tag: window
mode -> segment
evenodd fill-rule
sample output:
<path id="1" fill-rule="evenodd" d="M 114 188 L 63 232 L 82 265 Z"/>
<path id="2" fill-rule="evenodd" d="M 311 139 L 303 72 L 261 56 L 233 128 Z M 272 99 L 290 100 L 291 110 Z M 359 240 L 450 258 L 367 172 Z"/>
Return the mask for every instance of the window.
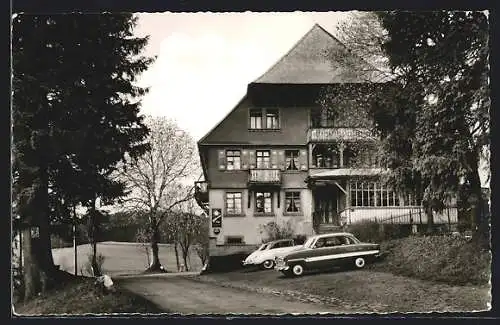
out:
<path id="1" fill-rule="evenodd" d="M 285 154 L 286 170 L 298 170 L 299 162 L 299 150 L 285 150 Z"/>
<path id="2" fill-rule="evenodd" d="M 265 169 L 270 168 L 270 151 L 268 150 L 257 150 L 256 153 L 256 167 L 261 169 Z"/>
<path id="3" fill-rule="evenodd" d="M 313 109 L 312 108 L 310 118 L 311 116 L 311 126 L 314 128 L 330 127 L 334 127 L 334 119 L 335 115 L 333 110 L 319 107 L 317 107 Z"/>
<path id="4" fill-rule="evenodd" d="M 258 213 L 272 213 L 272 194 L 269 192 L 256 192 L 255 197 L 255 212 Z"/>
<path id="5" fill-rule="evenodd" d="M 312 162 L 313 166 L 320 168 L 339 168 L 339 156 L 338 149 L 336 145 L 323 145 L 319 144 L 314 147 L 312 154 L 313 161 Z"/>
<path id="6" fill-rule="evenodd" d="M 239 244 L 243 244 L 243 237 L 241 236 L 226 236 L 226 244 L 233 244 L 237 245 Z"/>
<path id="7" fill-rule="evenodd" d="M 279 129 L 279 110 L 277 109 L 267 109 L 266 112 L 266 128 L 269 129 Z"/>
<path id="8" fill-rule="evenodd" d="M 242 213 L 242 193 L 238 192 L 239 193 L 226 193 L 226 211 L 228 215 L 238 215 Z"/>
<path id="9" fill-rule="evenodd" d="M 342 244 L 342 242 L 340 238 L 336 236 L 334 237 L 329 237 L 325 238 L 324 248 L 325 247 L 332 247 L 337 246 Z"/>
<path id="10" fill-rule="evenodd" d="M 280 128 L 279 117 L 279 109 L 275 108 L 270 108 L 266 109 L 260 108 L 253 108 L 249 110 L 250 120 L 250 129 L 271 129 L 271 130 Z"/>
<path id="11" fill-rule="evenodd" d="M 230 150 L 226 151 L 226 160 L 227 170 L 237 170 L 241 169 L 241 154 L 239 150 Z"/>
<path id="12" fill-rule="evenodd" d="M 263 128 L 262 123 L 262 110 L 260 109 L 251 109 L 250 112 L 250 129 L 261 129 Z"/>
<path id="13" fill-rule="evenodd" d="M 351 182 L 350 196 L 351 200 L 351 206 L 355 207 L 386 206 L 399 206 L 399 198 L 397 194 L 388 188 L 383 186 L 379 183 L 375 182 Z"/>
<path id="14" fill-rule="evenodd" d="M 346 236 L 338 236 L 339 239 L 341 243 L 341 245 L 351 245 L 356 244 L 356 240 L 355 242 L 354 238 Z"/>
<path id="15" fill-rule="evenodd" d="M 286 247 L 293 246 L 290 241 L 280 241 L 275 244 L 273 248 L 281 248 Z"/>
<path id="16" fill-rule="evenodd" d="M 286 212 L 291 213 L 296 212 L 300 212 L 300 192 L 285 192 L 285 204 Z"/>

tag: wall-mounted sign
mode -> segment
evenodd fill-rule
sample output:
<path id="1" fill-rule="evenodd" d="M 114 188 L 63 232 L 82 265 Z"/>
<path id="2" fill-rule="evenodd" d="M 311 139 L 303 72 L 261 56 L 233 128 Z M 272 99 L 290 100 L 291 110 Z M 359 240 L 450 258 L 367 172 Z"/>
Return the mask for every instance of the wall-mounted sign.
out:
<path id="1" fill-rule="evenodd" d="M 36 227 L 31 227 L 31 238 L 39 238 L 39 227 L 38 227 L 34 226 Z"/>
<path id="2" fill-rule="evenodd" d="M 219 208 L 215 208 L 213 209 L 212 210 L 212 228 L 215 228 L 222 227 L 222 210 Z"/>
<path id="3" fill-rule="evenodd" d="M 220 233 L 220 228 L 214 228 L 213 231 L 215 235 L 216 233 L 216 235 Z"/>

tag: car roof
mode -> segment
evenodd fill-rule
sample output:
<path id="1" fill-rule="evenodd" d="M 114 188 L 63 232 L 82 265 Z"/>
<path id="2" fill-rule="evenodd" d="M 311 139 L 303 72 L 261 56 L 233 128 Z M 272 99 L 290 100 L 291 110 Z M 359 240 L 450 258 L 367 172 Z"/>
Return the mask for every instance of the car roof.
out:
<path id="1" fill-rule="evenodd" d="M 329 233 L 316 235 L 312 236 L 315 238 L 321 238 L 335 236 L 355 236 L 351 233 L 345 232 L 337 232 L 333 233 Z"/>

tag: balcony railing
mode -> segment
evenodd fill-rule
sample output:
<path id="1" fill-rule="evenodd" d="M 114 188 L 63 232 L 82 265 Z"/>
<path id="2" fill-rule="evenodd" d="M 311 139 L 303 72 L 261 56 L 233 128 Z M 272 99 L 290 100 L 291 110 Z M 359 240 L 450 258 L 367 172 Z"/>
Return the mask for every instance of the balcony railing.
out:
<path id="1" fill-rule="evenodd" d="M 308 142 L 329 142 L 355 140 L 373 140 L 374 138 L 371 133 L 369 129 L 365 128 L 346 128 L 339 127 L 335 128 L 312 128 L 308 130 Z"/>
<path id="2" fill-rule="evenodd" d="M 254 184 L 281 184 L 281 171 L 278 169 L 251 169 L 249 175 L 249 183 Z"/>

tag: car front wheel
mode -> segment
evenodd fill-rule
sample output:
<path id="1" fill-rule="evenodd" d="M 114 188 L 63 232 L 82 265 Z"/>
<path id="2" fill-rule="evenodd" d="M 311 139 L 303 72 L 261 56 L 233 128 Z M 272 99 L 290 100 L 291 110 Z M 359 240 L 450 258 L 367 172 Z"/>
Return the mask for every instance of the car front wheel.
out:
<path id="1" fill-rule="evenodd" d="M 274 264 L 275 264 L 273 260 L 267 260 L 262 263 L 262 267 L 265 269 L 270 269 L 274 268 Z"/>
<path id="2" fill-rule="evenodd" d="M 364 258 L 360 257 L 359 257 L 355 259 L 355 266 L 358 268 L 363 268 L 365 266 L 365 262 Z"/>
<path id="3" fill-rule="evenodd" d="M 299 276 L 303 275 L 304 269 L 303 265 L 299 264 L 297 264 L 292 267 L 292 271 L 293 275 L 298 276 Z"/>

